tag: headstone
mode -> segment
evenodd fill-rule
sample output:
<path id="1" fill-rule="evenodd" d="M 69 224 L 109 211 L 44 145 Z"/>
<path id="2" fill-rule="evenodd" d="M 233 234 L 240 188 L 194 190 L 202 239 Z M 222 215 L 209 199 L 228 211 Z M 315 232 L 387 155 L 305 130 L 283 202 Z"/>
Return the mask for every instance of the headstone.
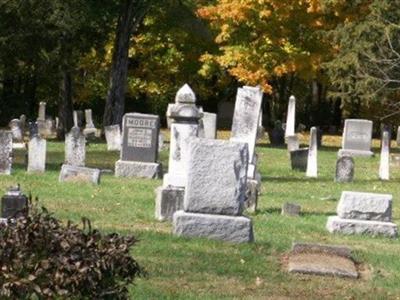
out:
<path id="1" fill-rule="evenodd" d="M 123 121 L 122 142 L 120 158 L 115 165 L 115 175 L 118 177 L 132 177 L 159 178 L 161 175 L 161 164 L 157 162 L 158 156 L 158 141 L 160 126 L 159 116 L 153 115 L 134 113 L 128 113 L 124 115 Z"/>
<path id="2" fill-rule="evenodd" d="M 92 114 L 92 110 L 90 109 L 86 109 L 85 112 L 85 120 L 86 122 L 85 127 L 83 131 L 83 134 L 87 137 L 92 137 L 96 135 L 97 131 L 93 122 Z"/>
<path id="3" fill-rule="evenodd" d="M 301 207 L 300 205 L 293 203 L 284 203 L 283 207 L 282 208 L 281 214 L 285 216 L 289 216 L 294 217 L 292 216 L 296 217 L 300 215 Z"/>
<path id="4" fill-rule="evenodd" d="M 389 156 L 391 157 L 390 162 L 391 166 L 398 167 L 396 168 L 400 167 L 400 154 L 396 153 L 392 154 Z"/>
<path id="5" fill-rule="evenodd" d="M 356 266 L 351 256 L 351 249 L 344 246 L 327 245 L 308 243 L 301 243 L 295 242 L 292 247 L 292 251 L 289 253 L 288 264 L 288 271 L 291 273 L 295 273 L 310 274 L 340 277 L 358 278 L 358 274 Z"/>
<path id="6" fill-rule="evenodd" d="M 73 125 L 74 123 L 73 127 L 79 127 L 78 122 L 79 122 L 78 119 L 78 114 L 76 110 L 74 110 L 73 113 Z"/>
<path id="7" fill-rule="evenodd" d="M 204 112 L 203 111 L 203 116 L 201 120 L 200 119 L 201 122 L 199 126 L 199 132 L 198 136 L 201 137 L 210 139 L 214 139 L 216 138 L 217 128 L 216 124 L 217 120 L 217 115 L 212 113 Z"/>
<path id="8" fill-rule="evenodd" d="M 171 116 L 171 109 L 174 104 L 175 103 L 169 103 L 167 109 L 166 114 L 167 128 L 170 129 L 171 127 L 172 121 L 173 121 L 170 116 Z"/>
<path id="9" fill-rule="evenodd" d="M 22 114 L 19 119 L 21 128 L 22 128 L 23 136 L 25 132 L 26 132 L 27 126 L 27 119 L 25 114 Z"/>
<path id="10" fill-rule="evenodd" d="M 158 150 L 159 152 L 163 150 L 164 148 L 164 142 L 165 138 L 163 133 L 160 130 L 158 141 Z"/>
<path id="11" fill-rule="evenodd" d="M 309 147 L 307 164 L 306 175 L 307 177 L 311 177 L 315 178 L 318 176 L 317 155 L 317 129 L 316 127 L 312 127 L 310 131 L 310 140 Z"/>
<path id="12" fill-rule="evenodd" d="M 23 141 L 23 131 L 21 125 L 21 123 L 19 119 L 14 119 L 9 122 L 9 126 L 11 130 L 13 137 L 13 141 L 16 143 Z"/>
<path id="13" fill-rule="evenodd" d="M 71 165 L 63 164 L 61 170 L 59 178 L 59 182 L 86 182 L 95 184 L 99 184 L 100 183 L 100 179 L 101 173 L 99 169 L 75 166 Z"/>
<path id="14" fill-rule="evenodd" d="M 275 123 L 274 127 L 270 134 L 269 135 L 271 144 L 275 146 L 281 146 L 285 144 L 285 130 L 283 129 L 281 121 L 277 120 Z M 297 149 L 292 149 L 295 150 Z"/>
<path id="15" fill-rule="evenodd" d="M 46 102 L 40 102 L 39 105 L 39 111 L 37 120 L 40 121 L 45 121 L 46 119 Z"/>
<path id="16" fill-rule="evenodd" d="M 336 182 L 345 183 L 352 182 L 354 177 L 354 161 L 352 157 L 348 156 L 338 157 L 336 164 L 336 173 L 335 180 Z"/>
<path id="17" fill-rule="evenodd" d="M 373 152 L 371 150 L 372 136 L 373 122 L 368 120 L 356 119 L 345 119 L 345 124 L 342 141 L 342 149 L 340 149 L 338 155 L 341 156 L 373 156 Z"/>
<path id="18" fill-rule="evenodd" d="M 66 134 L 65 143 L 65 164 L 75 166 L 85 166 L 86 150 L 86 139 L 79 128 L 73 127 L 70 132 Z"/>
<path id="19" fill-rule="evenodd" d="M 168 174 L 164 175 L 162 187 L 157 189 L 155 217 L 159 221 L 171 220 L 174 212 L 183 206 L 183 197 L 187 179 L 187 171 L 188 149 L 187 140 L 191 137 L 195 137 L 198 135 L 199 119 L 202 117 L 196 104 L 196 96 L 189 86 L 186 84 L 176 93 L 175 102 L 170 108 L 170 116 L 173 121 L 171 125 L 170 150 L 169 155 L 169 167 Z"/>
<path id="20" fill-rule="evenodd" d="M 218 120 L 218 125 L 220 128 L 227 129 L 232 127 L 232 122 L 234 113 L 235 105 L 234 103 L 230 102 L 219 102 L 218 105 L 218 114 L 217 112 Z"/>
<path id="21" fill-rule="evenodd" d="M 261 106 L 263 94 L 262 90 L 258 87 L 248 87 L 247 86 L 238 89 L 233 120 L 232 126 L 231 141 L 242 142 L 247 143 L 249 147 L 249 156 L 248 177 L 252 179 L 255 177 L 255 172 L 256 168 L 255 161 L 255 150 L 257 135 L 259 115 L 261 110 Z"/>
<path id="22" fill-rule="evenodd" d="M 22 193 L 18 185 L 17 187 L 11 187 L 6 194 L 2 197 L 1 202 L 1 217 L 7 219 L 12 218 L 16 218 L 26 216 L 28 212 L 28 198 L 24 195 Z"/>
<path id="23" fill-rule="evenodd" d="M 303 149 L 293 150 L 295 151 L 290 151 L 291 165 L 292 170 L 297 170 L 305 172 L 307 169 L 307 165 L 309 149 L 307 148 L 301 148 Z"/>
<path id="24" fill-rule="evenodd" d="M 295 134 L 295 122 L 296 102 L 296 98 L 292 95 L 289 99 L 287 114 L 286 128 L 285 131 L 285 137 L 294 136 Z"/>
<path id="25" fill-rule="evenodd" d="M 299 139 L 297 135 L 293 135 L 291 136 L 287 136 L 286 138 L 287 148 L 289 152 L 299 150 Z"/>
<path id="26" fill-rule="evenodd" d="M 379 171 L 379 178 L 382 180 L 389 180 L 390 174 L 389 170 L 389 166 L 390 154 L 389 155 L 390 149 L 390 143 L 389 132 L 385 131 L 383 133 L 382 142 Z"/>
<path id="27" fill-rule="evenodd" d="M 400 146 L 400 126 L 398 126 L 396 140 L 397 145 Z"/>
<path id="28" fill-rule="evenodd" d="M 397 225 L 392 222 L 392 195 L 386 194 L 353 192 L 343 191 L 337 209 L 337 216 L 333 216 L 329 217 L 326 227 L 330 233 L 354 234 L 381 235 L 391 237 L 396 237 L 398 233 Z"/>
<path id="29" fill-rule="evenodd" d="M 110 151 L 120 151 L 121 149 L 121 137 L 120 126 L 118 125 L 109 125 L 111 126 L 106 126 L 104 127 L 106 140 L 107 142 L 107 150 Z"/>
<path id="30" fill-rule="evenodd" d="M 238 243 L 253 242 L 253 232 L 251 220 L 242 216 L 246 194 L 246 188 L 248 156 L 248 147 L 246 143 L 216 140 L 193 138 L 189 144 L 188 174 L 183 206 L 183 210 L 176 212 L 173 217 L 173 233 L 178 236 L 195 237 L 203 237 Z"/>
<path id="31" fill-rule="evenodd" d="M 12 132 L 10 131 L 0 130 L 0 174 L 9 175 L 11 174 L 12 164 L 12 152 L 13 148 L 12 137 Z"/>
<path id="32" fill-rule="evenodd" d="M 265 128 L 263 126 L 263 112 L 261 109 L 259 116 L 259 122 L 257 132 L 257 140 L 263 138 L 265 134 Z"/>
<path id="33" fill-rule="evenodd" d="M 317 129 L 317 145 L 319 149 L 322 145 L 323 135 L 323 131 L 320 127 L 316 127 Z"/>
<path id="34" fill-rule="evenodd" d="M 45 172 L 46 158 L 46 144 L 47 144 L 46 140 L 38 136 L 35 136 L 30 139 L 28 146 L 28 166 L 27 171 L 30 172 Z"/>

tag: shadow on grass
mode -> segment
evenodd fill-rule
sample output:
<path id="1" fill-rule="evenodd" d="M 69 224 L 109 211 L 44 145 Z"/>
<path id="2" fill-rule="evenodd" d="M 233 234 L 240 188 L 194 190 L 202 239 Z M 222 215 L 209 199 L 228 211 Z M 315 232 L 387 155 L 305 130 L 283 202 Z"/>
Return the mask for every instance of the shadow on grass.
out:
<path id="1" fill-rule="evenodd" d="M 334 211 L 330 212 L 325 212 L 305 211 L 301 211 L 300 213 L 300 217 L 305 216 L 303 217 L 310 216 L 324 216 L 326 217 L 331 216 L 336 214 Z M 281 213 L 282 209 L 279 207 L 280 208 L 274 207 L 265 209 L 261 210 L 258 210 L 254 215 L 272 214 L 273 215 L 281 215 Z"/>

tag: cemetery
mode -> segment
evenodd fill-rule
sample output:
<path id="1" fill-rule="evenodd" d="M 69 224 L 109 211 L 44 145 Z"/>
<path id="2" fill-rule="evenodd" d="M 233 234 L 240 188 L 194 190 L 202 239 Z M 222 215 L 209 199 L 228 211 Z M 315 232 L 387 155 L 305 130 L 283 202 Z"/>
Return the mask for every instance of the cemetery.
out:
<path id="1" fill-rule="evenodd" d="M 395 1 L 299 1 L 295 2 L 226 0 L 200 1 L 85 1 L 35 0 L 23 2 L 9 0 L 0 12 L 0 49 L 0 299 L 400 299 L 400 53 L 400 5 Z"/>

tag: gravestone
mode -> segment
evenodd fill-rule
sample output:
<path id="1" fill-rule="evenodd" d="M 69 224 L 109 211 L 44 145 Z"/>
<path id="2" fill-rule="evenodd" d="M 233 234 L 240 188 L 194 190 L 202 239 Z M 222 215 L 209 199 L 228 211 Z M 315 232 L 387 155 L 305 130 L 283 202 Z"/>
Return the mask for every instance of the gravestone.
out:
<path id="1" fill-rule="evenodd" d="M 248 147 L 246 143 L 208 139 L 192 138 L 189 144 L 188 176 L 183 205 L 183 210 L 177 211 L 173 216 L 173 234 L 180 236 L 193 237 L 202 237 L 238 243 L 253 242 L 253 234 L 252 223 L 250 219 L 242 216 L 247 187 L 246 183 L 247 179 Z"/>
<path id="2" fill-rule="evenodd" d="M 96 184 L 96 185 L 100 183 L 100 179 L 101 173 L 99 169 L 83 167 L 76 166 L 64 164 L 63 163 L 59 177 L 59 182 L 84 182 Z"/>
<path id="3" fill-rule="evenodd" d="M 203 111 L 203 116 L 199 125 L 199 132 L 198 136 L 203 138 L 214 139 L 216 138 L 217 128 L 216 124 L 217 120 L 217 115 L 212 113 L 204 112 Z"/>
<path id="4" fill-rule="evenodd" d="M 70 132 L 66 134 L 65 143 L 65 164 L 75 166 L 85 166 L 86 150 L 86 138 L 78 127 L 73 127 Z"/>
<path id="5" fill-rule="evenodd" d="M 248 178 L 254 179 L 256 170 L 255 159 L 255 150 L 257 135 L 259 115 L 261 110 L 261 106 L 263 94 L 262 90 L 258 87 L 248 87 L 247 86 L 238 89 L 233 119 L 231 135 L 231 141 L 248 143 L 249 149 L 249 155 Z"/>
<path id="6" fill-rule="evenodd" d="M 287 114 L 287 118 L 285 132 L 285 137 L 294 136 L 295 134 L 295 121 L 296 103 L 296 99 L 292 94 L 289 99 Z"/>
<path id="7" fill-rule="evenodd" d="M 287 216 L 296 217 L 300 215 L 301 207 L 301 206 L 295 203 L 291 203 L 286 202 L 283 206 L 281 212 L 282 215 Z"/>
<path id="8" fill-rule="evenodd" d="M 107 143 L 107 150 L 110 151 L 120 151 L 121 149 L 121 137 L 120 126 L 118 125 L 109 125 L 111 126 L 106 126 L 104 127 L 105 135 Z"/>
<path id="9" fill-rule="evenodd" d="M 175 99 L 175 104 L 170 109 L 170 116 L 173 121 L 171 125 L 170 150 L 169 155 L 169 168 L 168 173 L 164 175 L 162 187 L 157 189 L 155 217 L 158 221 L 171 220 L 173 213 L 183 205 L 183 197 L 187 179 L 187 173 L 188 147 L 187 142 L 188 138 L 198 136 L 199 119 L 202 117 L 196 104 L 196 95 L 186 83 L 177 93 Z"/>
<path id="10" fill-rule="evenodd" d="M 337 159 L 336 166 L 336 171 L 335 180 L 336 182 L 345 183 L 352 182 L 354 177 L 354 161 L 352 157 L 348 156 L 342 156 Z"/>
<path id="11" fill-rule="evenodd" d="M 83 129 L 83 134 L 87 137 L 92 137 L 96 135 L 97 131 L 93 122 L 92 114 L 92 110 L 90 109 L 86 109 L 85 112 L 85 122 L 86 120 L 84 131 Z"/>
<path id="12" fill-rule="evenodd" d="M 265 128 L 263 126 L 263 113 L 262 108 L 259 114 L 259 119 L 257 131 L 257 140 L 263 138 L 265 134 Z"/>
<path id="13" fill-rule="evenodd" d="M 356 119 L 346 119 L 344 129 L 342 141 L 342 149 L 340 149 L 338 155 L 341 156 L 365 156 L 369 157 L 374 155 L 371 150 L 372 136 L 373 122 L 368 120 Z"/>
<path id="14" fill-rule="evenodd" d="M 21 128 L 22 130 L 22 134 L 24 137 L 27 127 L 27 119 L 25 114 L 22 114 L 19 119 Z"/>
<path id="15" fill-rule="evenodd" d="M 19 186 L 11 187 L 7 192 L 1 199 L 1 218 L 5 219 L 22 217 L 28 215 L 28 199 L 21 191 Z"/>
<path id="16" fill-rule="evenodd" d="M 300 150 L 299 149 L 300 145 L 299 143 L 299 139 L 297 135 L 291 135 L 293 136 L 289 136 L 285 137 L 285 138 L 287 145 L 287 149 L 289 152 L 294 151 Z"/>
<path id="17" fill-rule="evenodd" d="M 392 195 L 388 194 L 366 193 L 343 191 L 337 209 L 337 216 L 333 216 L 329 217 L 326 227 L 328 231 L 332 233 L 353 234 L 382 235 L 390 237 L 396 237 L 398 232 L 396 224 L 392 223 Z"/>
<path id="18" fill-rule="evenodd" d="M 167 127 L 169 129 L 171 128 L 172 120 L 170 116 L 171 116 L 171 109 L 174 104 L 175 103 L 169 103 L 167 107 L 166 115 Z"/>
<path id="19" fill-rule="evenodd" d="M 380 159 L 379 174 L 379 178 L 382 180 L 389 180 L 390 174 L 389 166 L 390 154 L 389 155 L 390 149 L 390 141 L 389 132 L 385 131 L 383 132 L 382 141 L 381 154 Z"/>
<path id="20" fill-rule="evenodd" d="M 115 175 L 118 177 L 132 177 L 155 178 L 160 178 L 162 170 L 161 164 L 157 162 L 158 156 L 158 141 L 160 126 L 159 116 L 153 115 L 134 113 L 128 113 L 124 115 L 123 122 L 122 141 L 120 158 L 115 165 Z"/>
<path id="21" fill-rule="evenodd" d="M 15 143 L 22 142 L 23 140 L 23 131 L 21 125 L 21 123 L 19 119 L 14 119 L 9 122 L 9 126 L 13 136 L 13 140 Z"/>
<path id="22" fill-rule="evenodd" d="M 0 130 L 0 174 L 6 175 L 10 175 L 11 174 L 12 164 L 12 157 L 13 145 L 12 138 L 13 136 L 11 131 Z"/>
<path id="23" fill-rule="evenodd" d="M 40 121 L 45 121 L 46 119 L 46 102 L 40 102 L 39 105 L 39 111 L 37 120 Z"/>
<path id="24" fill-rule="evenodd" d="M 27 171 L 30 172 L 45 172 L 46 158 L 46 149 L 47 143 L 45 139 L 43 139 L 37 135 L 31 138 L 28 145 L 28 164 Z"/>
<path id="25" fill-rule="evenodd" d="M 277 120 L 275 123 L 273 130 L 269 133 L 269 136 L 271 144 L 275 146 L 281 146 L 285 144 L 285 130 L 283 129 L 281 121 Z M 297 149 L 292 149 L 295 150 Z"/>
<path id="26" fill-rule="evenodd" d="M 164 146 L 165 142 L 164 144 L 165 137 L 164 135 L 160 130 L 158 141 L 158 150 L 159 152 L 163 150 L 165 145 Z"/>
<path id="27" fill-rule="evenodd" d="M 310 131 L 310 138 L 308 156 L 307 163 L 306 176 L 316 178 L 318 175 L 317 154 L 317 129 L 316 127 L 312 127 Z"/>
<path id="28" fill-rule="evenodd" d="M 299 150 L 290 151 L 291 166 L 292 170 L 297 170 L 305 172 L 307 169 L 307 165 L 309 149 L 307 148 L 297 149 Z"/>

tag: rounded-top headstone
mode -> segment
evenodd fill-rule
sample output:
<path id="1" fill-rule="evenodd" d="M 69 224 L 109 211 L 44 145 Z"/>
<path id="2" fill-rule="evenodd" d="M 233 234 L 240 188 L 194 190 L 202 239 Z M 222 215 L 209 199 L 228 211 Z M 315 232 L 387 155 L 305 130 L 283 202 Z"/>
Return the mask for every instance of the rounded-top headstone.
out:
<path id="1" fill-rule="evenodd" d="M 294 95 L 291 95 L 289 99 L 289 101 L 296 101 L 296 99 Z"/>
<path id="2" fill-rule="evenodd" d="M 335 181 L 338 182 L 352 182 L 354 177 L 354 161 L 352 157 L 348 156 L 343 156 L 338 159 L 336 165 L 336 172 Z"/>
<path id="3" fill-rule="evenodd" d="M 175 102 L 178 103 L 182 103 L 195 104 L 196 102 L 196 98 L 195 94 L 188 84 L 186 84 L 180 88 L 176 95 Z"/>

